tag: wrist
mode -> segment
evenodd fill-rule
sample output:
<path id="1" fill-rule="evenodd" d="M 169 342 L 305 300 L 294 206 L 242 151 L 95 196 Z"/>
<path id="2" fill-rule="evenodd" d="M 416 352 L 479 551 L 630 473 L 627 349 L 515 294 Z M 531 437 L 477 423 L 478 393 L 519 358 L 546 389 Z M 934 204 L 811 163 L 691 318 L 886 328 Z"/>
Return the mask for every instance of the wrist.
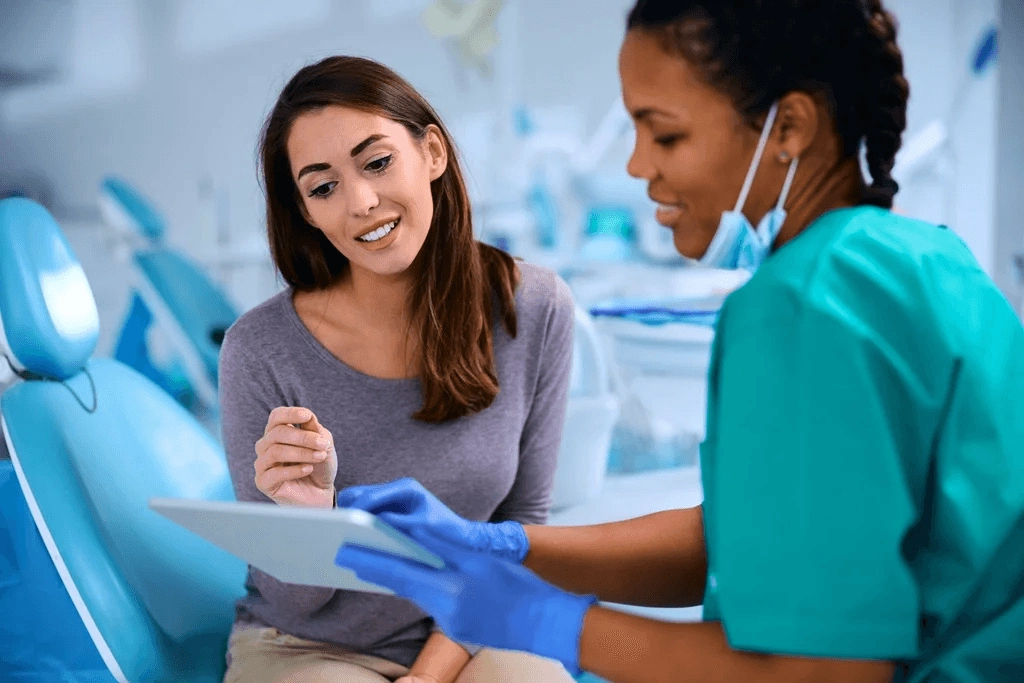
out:
<path id="1" fill-rule="evenodd" d="M 323 509 L 333 509 L 336 505 L 336 496 L 333 488 L 330 490 L 321 490 L 320 496 L 316 503 L 316 507 Z"/>
<path id="2" fill-rule="evenodd" d="M 579 662 L 582 633 L 586 615 L 598 601 L 595 595 L 578 595 L 558 590 L 554 596 L 538 603 L 534 622 L 541 627 L 535 630 L 536 640 L 532 645 L 531 651 L 539 655 L 560 661 L 574 678 L 582 673 Z"/>
<path id="3" fill-rule="evenodd" d="M 505 521 L 492 525 L 492 540 L 491 549 L 493 553 L 506 560 L 521 565 L 529 551 L 529 541 L 522 524 L 515 521 Z"/>

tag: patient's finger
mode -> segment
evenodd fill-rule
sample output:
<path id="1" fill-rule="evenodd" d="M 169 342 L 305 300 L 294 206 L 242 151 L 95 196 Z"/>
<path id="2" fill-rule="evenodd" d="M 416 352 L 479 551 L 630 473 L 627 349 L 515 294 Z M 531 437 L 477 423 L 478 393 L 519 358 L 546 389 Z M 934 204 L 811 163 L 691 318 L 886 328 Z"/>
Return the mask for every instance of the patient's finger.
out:
<path id="1" fill-rule="evenodd" d="M 294 465 L 288 466 L 273 467 L 257 475 L 256 479 L 257 487 L 265 493 L 268 491 L 276 491 L 279 486 L 286 482 L 303 478 L 309 475 L 313 469 L 312 465 Z"/>
<path id="2" fill-rule="evenodd" d="M 303 430 L 289 425 L 280 425 L 265 435 L 263 439 L 268 445 L 276 443 L 304 447 L 313 450 L 327 450 L 330 446 L 330 440 L 320 434 Z"/>
<path id="3" fill-rule="evenodd" d="M 294 423 L 302 430 L 311 432 L 322 433 L 326 430 L 319 422 L 315 414 L 311 411 L 309 411 L 309 417 L 305 420 Z"/>
<path id="4" fill-rule="evenodd" d="M 257 459 L 265 470 L 282 464 L 321 463 L 326 459 L 327 455 L 326 451 L 284 445 L 274 444 L 265 450 L 263 455 Z"/>
<path id="5" fill-rule="evenodd" d="M 264 434 L 268 433 L 275 427 L 281 425 L 301 424 L 309 421 L 313 414 L 311 410 L 301 407 L 282 406 L 272 410 L 269 416 L 266 428 Z"/>

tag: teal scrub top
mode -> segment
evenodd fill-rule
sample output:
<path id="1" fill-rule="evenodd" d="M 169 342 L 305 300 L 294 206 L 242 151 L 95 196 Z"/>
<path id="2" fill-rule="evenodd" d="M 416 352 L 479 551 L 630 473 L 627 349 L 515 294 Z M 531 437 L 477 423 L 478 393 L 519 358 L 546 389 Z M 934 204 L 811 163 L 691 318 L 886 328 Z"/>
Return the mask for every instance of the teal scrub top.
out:
<path id="1" fill-rule="evenodd" d="M 897 682 L 1024 681 L 1024 329 L 1011 307 L 954 232 L 870 206 L 830 211 L 781 248 L 722 306 L 709 375 L 707 435 L 701 455 L 708 568 L 704 620 L 720 621 L 732 647 L 743 650 L 816 657 L 897 661 Z"/>

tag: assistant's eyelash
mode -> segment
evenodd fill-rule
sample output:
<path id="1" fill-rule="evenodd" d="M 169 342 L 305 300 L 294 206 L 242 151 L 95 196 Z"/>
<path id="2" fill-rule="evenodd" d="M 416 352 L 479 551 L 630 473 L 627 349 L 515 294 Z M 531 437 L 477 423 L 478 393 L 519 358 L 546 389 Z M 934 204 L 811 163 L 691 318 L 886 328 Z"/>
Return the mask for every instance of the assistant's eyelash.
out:
<path id="1" fill-rule="evenodd" d="M 374 173 L 382 173 L 390 166 L 393 156 L 391 154 L 381 157 L 370 162 L 365 166 L 365 169 Z"/>
<path id="2" fill-rule="evenodd" d="M 669 135 L 660 136 L 655 138 L 655 143 L 665 148 L 670 148 L 680 141 L 685 137 L 683 134 L 671 134 Z"/>

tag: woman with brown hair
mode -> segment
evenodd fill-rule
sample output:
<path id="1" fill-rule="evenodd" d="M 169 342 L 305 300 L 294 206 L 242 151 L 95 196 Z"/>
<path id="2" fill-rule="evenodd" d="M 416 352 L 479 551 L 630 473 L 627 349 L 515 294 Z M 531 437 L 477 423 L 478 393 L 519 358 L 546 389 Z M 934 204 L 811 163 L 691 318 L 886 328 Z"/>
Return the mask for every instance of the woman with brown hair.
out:
<path id="1" fill-rule="evenodd" d="M 224 336 L 220 365 L 223 438 L 238 500 L 332 508 L 337 489 L 405 477 L 415 478 L 467 519 L 495 522 L 483 544 L 518 548 L 523 525 L 546 521 L 563 419 L 571 357 L 573 305 L 567 286 L 552 272 L 521 262 L 474 240 L 468 198 L 451 138 L 433 109 L 409 84 L 387 68 L 366 59 L 334 56 L 300 70 L 283 89 L 262 133 L 261 156 L 271 252 L 288 289 L 245 314 Z M 398 597 L 285 584 L 250 566 L 246 596 L 240 600 L 229 648 L 226 681 L 422 682 L 570 680 L 563 667 L 549 660 L 458 645 L 445 637 L 422 610 Z"/>

